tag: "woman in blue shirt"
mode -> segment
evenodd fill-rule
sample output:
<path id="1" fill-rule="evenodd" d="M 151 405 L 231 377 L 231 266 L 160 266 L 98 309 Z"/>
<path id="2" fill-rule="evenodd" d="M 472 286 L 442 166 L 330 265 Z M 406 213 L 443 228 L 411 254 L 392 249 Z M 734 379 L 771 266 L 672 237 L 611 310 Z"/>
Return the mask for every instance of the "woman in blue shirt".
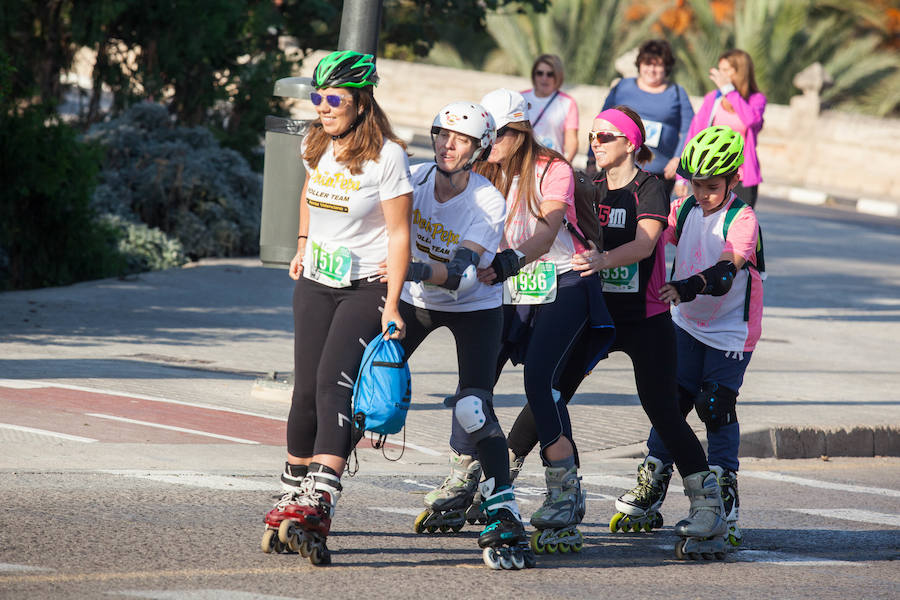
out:
<path id="1" fill-rule="evenodd" d="M 652 161 L 642 167 L 647 171 L 657 176 L 663 184 L 666 193 L 670 196 L 676 182 L 675 172 L 694 112 L 687 94 L 683 87 L 668 80 L 676 63 L 670 46 L 665 40 L 649 40 L 640 46 L 636 62 L 639 72 L 638 77 L 623 79 L 612 87 L 603 105 L 603 110 L 619 105 L 627 105 L 641 116 L 647 135 L 645 142 L 654 154 Z M 595 161 L 592 153 L 589 149 L 588 160 L 588 174 L 594 167 Z M 686 189 L 680 189 L 678 195 L 686 194 Z"/>

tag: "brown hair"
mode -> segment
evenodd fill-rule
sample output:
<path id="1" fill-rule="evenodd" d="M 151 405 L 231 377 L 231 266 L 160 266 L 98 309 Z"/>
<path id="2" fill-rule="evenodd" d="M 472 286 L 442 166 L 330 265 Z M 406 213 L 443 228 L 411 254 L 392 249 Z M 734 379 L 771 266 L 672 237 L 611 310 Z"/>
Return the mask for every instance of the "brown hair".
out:
<path id="1" fill-rule="evenodd" d="M 567 160 L 559 153 L 538 143 L 534 136 L 532 127 L 528 121 L 512 122 L 507 125 L 510 131 L 507 135 L 516 135 L 516 141 L 510 154 L 500 163 L 477 162 L 474 171 L 484 176 L 506 197 L 511 187 L 514 176 L 518 175 L 518 191 L 515 204 L 508 213 L 508 219 L 517 213 L 519 205 L 524 200 L 528 210 L 538 220 L 543 221 L 540 207 L 535 170 L 535 162 L 540 158 L 547 158 L 548 164 L 558 160 L 568 164 Z"/>
<path id="2" fill-rule="evenodd" d="M 629 107 L 624 105 L 618 105 L 611 108 L 624 114 L 634 122 L 638 127 L 640 131 L 642 140 L 646 139 L 646 132 L 641 118 L 636 111 Z M 649 162 L 653 159 L 653 152 L 647 147 L 646 143 L 642 143 L 640 147 L 636 151 L 636 162 L 642 165 Z"/>
<path id="3" fill-rule="evenodd" d="M 548 64 L 553 69 L 555 82 L 557 88 L 561 88 L 564 80 L 564 70 L 562 61 L 559 56 L 552 54 L 542 54 L 535 59 L 531 69 L 531 78 L 532 84 L 534 84 L 535 78 L 535 72 L 539 64 L 542 63 Z"/>
<path id="4" fill-rule="evenodd" d="M 348 168 L 352 174 L 359 175 L 362 171 L 362 167 L 365 162 L 371 160 L 377 161 L 380 156 L 385 137 L 406 149 L 406 145 L 393 131 L 388 118 L 375 100 L 371 88 L 348 88 L 353 97 L 353 108 L 362 107 L 363 112 L 361 121 L 357 127 L 347 135 L 347 143 L 340 153 L 335 155 L 335 160 Z M 314 123 L 306 137 L 305 151 L 302 156 L 312 169 L 316 168 L 331 139 L 330 135 L 323 130 L 320 119 Z"/>
<path id="5" fill-rule="evenodd" d="M 670 76 L 673 70 L 675 63 L 675 59 L 670 45 L 665 39 L 653 39 L 645 42 L 639 47 L 638 54 L 635 63 L 636 67 L 640 68 L 641 64 L 649 63 L 657 59 L 661 60 L 665 69 L 666 77 Z"/>
<path id="6" fill-rule="evenodd" d="M 759 89 L 755 80 L 754 67 L 752 59 L 748 53 L 739 49 L 733 49 L 724 53 L 719 57 L 719 61 L 726 59 L 735 72 L 733 84 L 742 97 L 747 100 L 751 94 L 758 93 Z"/>

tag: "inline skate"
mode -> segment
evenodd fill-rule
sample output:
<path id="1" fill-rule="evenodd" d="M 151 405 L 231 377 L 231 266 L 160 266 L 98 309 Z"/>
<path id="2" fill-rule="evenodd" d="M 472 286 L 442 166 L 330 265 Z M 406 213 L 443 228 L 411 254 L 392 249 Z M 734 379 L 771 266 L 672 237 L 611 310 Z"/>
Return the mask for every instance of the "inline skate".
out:
<path id="1" fill-rule="evenodd" d="M 532 516 L 530 522 L 537 530 L 531 535 L 530 546 L 536 554 L 549 553 L 557 553 L 580 552 L 583 546 L 583 537 L 577 526 L 583 519 L 585 512 L 585 499 L 575 467 L 568 468 L 564 467 L 546 467 L 545 474 L 547 493 L 543 504 Z"/>
<path id="2" fill-rule="evenodd" d="M 528 544 L 528 538 L 522 523 L 512 486 L 494 493 L 495 481 L 493 477 L 480 484 L 479 488 L 484 499 L 481 505 L 487 519 L 487 525 L 480 535 L 478 541 L 479 547 L 483 548 L 483 559 L 486 565 L 492 569 L 516 570 L 534 567 L 536 562 L 535 557 Z"/>
<path id="3" fill-rule="evenodd" d="M 725 536 L 728 531 L 728 527 L 724 519 L 724 508 L 721 492 L 715 473 L 711 471 L 702 471 L 683 478 L 684 492 L 690 499 L 690 512 L 688 517 L 678 522 L 673 531 L 682 538 L 676 543 L 675 554 L 678 559 L 686 559 L 697 560 L 701 558 L 709 560 L 714 559 L 723 560 L 725 556 Z"/>
<path id="4" fill-rule="evenodd" d="M 298 552 L 316 566 L 330 564 L 331 558 L 326 542 L 336 504 L 340 497 L 342 489 L 339 477 L 333 470 L 323 465 L 314 465 L 303 480 L 298 490 L 287 492 L 265 518 L 267 528 L 262 541 L 263 552 L 280 551 Z"/>
<path id="5" fill-rule="evenodd" d="M 451 530 L 455 532 L 460 531 L 468 519 L 471 524 L 475 524 L 482 517 L 480 508 L 473 509 L 473 501 L 482 471 L 479 461 L 471 456 L 451 452 L 449 460 L 450 466 L 450 473 L 440 487 L 428 493 L 425 497 L 426 510 L 419 514 L 414 523 L 415 533 L 434 533 L 438 531 L 445 533 Z"/>
<path id="6" fill-rule="evenodd" d="M 470 525 L 481 524 L 486 524 L 487 520 L 481 509 L 481 505 L 483 500 L 480 490 L 477 490 L 474 496 L 471 504 L 466 512 L 466 519 Z M 516 456 L 510 449 L 510 483 L 514 482 L 524 466 L 525 456 Z"/>
<path id="7" fill-rule="evenodd" d="M 636 532 L 642 529 L 647 532 L 663 527 L 663 518 L 659 510 L 665 498 L 673 470 L 671 465 L 664 465 L 659 459 L 649 455 L 638 468 L 637 485 L 631 490 L 626 492 L 617 499 L 615 505 L 618 512 L 613 516 L 609 524 L 610 531 L 614 533 L 619 530 L 626 532 L 630 530 Z"/>
<path id="8" fill-rule="evenodd" d="M 740 500 L 739 499 L 737 481 L 737 473 L 729 470 L 717 465 L 711 465 L 709 469 L 716 474 L 721 491 L 723 501 L 725 518 L 728 528 L 726 540 L 730 549 L 734 549 L 742 544 L 742 532 L 738 524 Z"/>

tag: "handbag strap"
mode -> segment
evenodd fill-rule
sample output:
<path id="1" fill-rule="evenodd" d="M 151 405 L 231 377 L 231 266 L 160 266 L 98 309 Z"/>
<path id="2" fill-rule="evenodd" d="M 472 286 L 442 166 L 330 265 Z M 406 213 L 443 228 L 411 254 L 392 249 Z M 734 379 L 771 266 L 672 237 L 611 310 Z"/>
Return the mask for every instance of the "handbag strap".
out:
<path id="1" fill-rule="evenodd" d="M 534 128 L 540 120 L 547 109 L 560 92 L 557 89 L 548 101 L 544 106 L 534 121 L 531 124 Z"/>

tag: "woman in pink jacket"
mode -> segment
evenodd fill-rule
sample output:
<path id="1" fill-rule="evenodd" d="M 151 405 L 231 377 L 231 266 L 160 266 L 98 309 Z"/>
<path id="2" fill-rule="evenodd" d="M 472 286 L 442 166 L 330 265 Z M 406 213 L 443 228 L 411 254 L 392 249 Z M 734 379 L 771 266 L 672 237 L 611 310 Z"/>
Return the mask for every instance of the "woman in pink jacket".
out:
<path id="1" fill-rule="evenodd" d="M 701 107 L 694 117 L 687 136 L 688 141 L 701 131 L 713 125 L 727 126 L 741 134 L 744 139 L 744 162 L 739 171 L 741 182 L 734 191 L 746 203 L 755 208 L 759 185 L 762 180 L 756 151 L 757 137 L 763 125 L 763 115 L 767 100 L 759 90 L 755 80 L 752 58 L 744 50 L 734 49 L 722 54 L 718 62 L 718 68 L 710 68 L 710 78 L 718 88 L 705 96 Z"/>

